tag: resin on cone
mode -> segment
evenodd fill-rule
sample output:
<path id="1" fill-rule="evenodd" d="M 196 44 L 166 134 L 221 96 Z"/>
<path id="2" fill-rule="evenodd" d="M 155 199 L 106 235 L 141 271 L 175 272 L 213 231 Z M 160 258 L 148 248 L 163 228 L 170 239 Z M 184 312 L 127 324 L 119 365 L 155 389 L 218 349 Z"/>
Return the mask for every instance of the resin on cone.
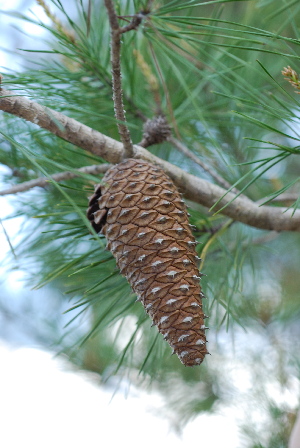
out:
<path id="1" fill-rule="evenodd" d="M 90 199 L 87 215 L 97 233 L 101 231 L 107 239 L 107 248 L 113 253 L 120 271 L 126 278 L 152 320 L 184 365 L 193 366 L 201 364 L 207 351 L 206 344 L 204 316 L 202 308 L 202 294 L 199 281 L 200 275 L 197 265 L 198 256 L 195 249 L 196 243 L 190 228 L 185 204 L 174 184 L 162 169 L 144 161 L 133 159 L 128 159 L 108 170 L 101 184 L 95 187 L 95 193 Z"/>

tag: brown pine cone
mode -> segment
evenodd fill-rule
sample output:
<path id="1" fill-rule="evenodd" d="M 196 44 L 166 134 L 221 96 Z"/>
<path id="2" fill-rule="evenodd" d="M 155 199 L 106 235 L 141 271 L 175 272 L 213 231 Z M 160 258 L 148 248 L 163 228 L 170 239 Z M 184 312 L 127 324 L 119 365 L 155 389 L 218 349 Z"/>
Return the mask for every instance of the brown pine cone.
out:
<path id="1" fill-rule="evenodd" d="M 108 170 L 101 184 L 96 186 L 94 195 L 90 199 L 87 215 L 96 232 L 103 232 L 108 242 L 107 247 L 114 255 L 121 273 L 126 277 L 132 288 L 157 327 L 184 365 L 193 366 L 201 364 L 207 352 L 204 320 L 205 316 L 202 310 L 202 294 L 199 282 L 200 274 L 196 263 L 198 258 L 195 248 L 196 243 L 190 228 L 185 204 L 173 183 L 163 170 L 147 162 L 133 159 L 128 159 Z"/>

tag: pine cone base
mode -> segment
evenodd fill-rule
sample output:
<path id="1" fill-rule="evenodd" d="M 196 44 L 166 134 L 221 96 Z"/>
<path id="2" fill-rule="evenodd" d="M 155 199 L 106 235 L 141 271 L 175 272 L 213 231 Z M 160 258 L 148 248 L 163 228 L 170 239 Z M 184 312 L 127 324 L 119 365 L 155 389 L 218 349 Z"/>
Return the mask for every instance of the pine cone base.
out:
<path id="1" fill-rule="evenodd" d="M 200 274 L 197 265 L 196 243 L 190 228 L 185 204 L 174 184 L 163 170 L 147 162 L 133 159 L 128 159 L 108 170 L 101 184 L 96 186 L 94 195 L 90 199 L 87 215 L 96 232 L 102 232 L 107 240 L 107 248 L 113 253 L 120 271 L 126 278 L 152 320 L 184 365 L 193 366 L 201 364 L 207 352 L 204 320 L 205 316 L 202 309 L 202 294 L 199 282 Z"/>

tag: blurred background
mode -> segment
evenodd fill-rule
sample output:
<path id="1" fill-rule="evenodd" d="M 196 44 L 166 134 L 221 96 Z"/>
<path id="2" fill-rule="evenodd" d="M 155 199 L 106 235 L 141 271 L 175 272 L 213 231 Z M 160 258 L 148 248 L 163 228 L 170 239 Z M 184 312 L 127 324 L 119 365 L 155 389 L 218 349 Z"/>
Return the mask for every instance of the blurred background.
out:
<path id="1" fill-rule="evenodd" d="M 203 264 L 206 314 L 210 315 L 208 336 L 210 356 L 200 368 L 188 369 L 181 365 L 156 331 L 124 279 L 116 272 L 114 260 L 104 249 L 103 238 L 92 238 L 82 217 L 97 178 L 85 175 L 74 179 L 12 195 L 1 195 L 1 262 L 0 337 L 1 364 L 0 411 L 2 426 L 0 441 L 4 447 L 29 446 L 96 446 L 130 442 L 132 446 L 185 446 L 203 443 L 206 447 L 251 448 L 287 447 L 296 420 L 300 393 L 300 317 L 299 234 L 258 230 L 230 220 L 223 215 L 215 215 L 190 201 L 191 222 L 197 227 L 196 237 L 203 243 L 199 249 Z M 173 121 L 174 132 L 195 155 L 231 185 L 235 185 L 253 200 L 263 202 L 274 198 L 274 205 L 299 208 L 299 101 L 294 89 L 280 73 L 288 65 L 299 71 L 300 5 L 296 2 L 262 0 L 246 2 L 205 2 L 192 8 L 183 2 L 156 2 L 157 12 L 152 25 L 124 38 L 122 59 L 126 108 L 134 143 L 141 140 L 142 114 L 149 118 L 157 111 L 157 93 L 162 108 Z M 4 86 L 72 117 L 118 140 L 111 99 L 107 16 L 101 2 L 13 1 L 0 3 L 0 63 Z M 1 113 L 0 162 L 1 190 L 37 177 L 103 162 L 21 119 Z M 152 152 L 198 176 L 213 181 L 208 173 L 167 142 L 150 148 Z M 116 2 L 123 15 L 139 10 L 144 2 Z M 154 93 L 149 80 L 149 73 L 155 74 L 159 86 Z M 275 202 L 278 195 L 287 193 L 297 199 Z M 145 59 L 135 58 L 133 49 Z M 289 448 L 300 446 L 295 439 Z"/>

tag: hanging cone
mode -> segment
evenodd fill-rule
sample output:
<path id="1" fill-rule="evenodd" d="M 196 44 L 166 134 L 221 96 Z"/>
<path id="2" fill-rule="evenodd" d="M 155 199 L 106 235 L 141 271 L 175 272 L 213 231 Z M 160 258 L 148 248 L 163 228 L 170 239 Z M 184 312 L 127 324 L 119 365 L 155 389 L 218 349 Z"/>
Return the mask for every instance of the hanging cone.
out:
<path id="1" fill-rule="evenodd" d="M 189 366 L 200 365 L 207 353 L 204 320 L 206 316 L 202 310 L 202 294 L 199 282 L 200 276 L 196 262 L 198 258 L 195 248 L 196 243 L 190 228 L 185 204 L 173 183 L 163 170 L 147 162 L 133 159 L 128 159 L 108 170 L 101 184 L 96 186 L 94 195 L 90 199 L 87 215 L 96 232 L 102 232 L 108 241 L 107 248 L 113 253 L 120 271 L 126 278 L 152 320 L 184 365 Z"/>

